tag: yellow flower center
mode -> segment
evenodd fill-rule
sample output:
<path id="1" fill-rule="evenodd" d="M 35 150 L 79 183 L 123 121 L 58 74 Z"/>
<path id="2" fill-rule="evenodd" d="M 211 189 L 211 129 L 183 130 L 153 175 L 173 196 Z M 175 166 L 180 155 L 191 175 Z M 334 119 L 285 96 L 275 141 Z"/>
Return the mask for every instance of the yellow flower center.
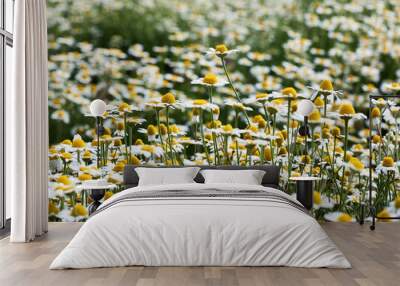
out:
<path id="1" fill-rule="evenodd" d="M 232 149 L 237 149 L 235 148 L 241 149 L 245 149 L 245 146 L 243 144 L 239 144 L 238 141 L 235 141 L 231 143 L 230 146 Z"/>
<path id="2" fill-rule="evenodd" d="M 82 181 L 91 180 L 92 178 L 92 176 L 91 175 L 86 173 L 83 173 L 79 175 L 78 178 L 81 182 Z"/>
<path id="3" fill-rule="evenodd" d="M 86 208 L 80 203 L 77 203 L 73 208 L 71 211 L 71 216 L 75 217 L 80 216 L 87 216 L 88 212 Z"/>
<path id="4" fill-rule="evenodd" d="M 257 126 L 253 124 L 251 124 L 247 129 L 253 132 L 257 133 L 258 131 L 258 126 Z"/>
<path id="5" fill-rule="evenodd" d="M 59 213 L 59 208 L 57 207 L 55 203 L 49 201 L 48 208 L 49 215 L 50 214 L 55 214 L 55 215 Z"/>
<path id="6" fill-rule="evenodd" d="M 291 129 L 292 128 L 297 128 L 299 124 L 298 121 L 294 120 L 291 120 L 289 125 Z"/>
<path id="7" fill-rule="evenodd" d="M 337 146 L 336 145 L 335 152 L 339 154 L 343 154 L 344 153 L 343 149 L 339 146 Z"/>
<path id="8" fill-rule="evenodd" d="M 320 132 L 315 132 L 313 137 L 316 141 L 317 140 L 321 138 L 321 136 Z"/>
<path id="9" fill-rule="evenodd" d="M 176 101 L 175 96 L 170 92 L 167 93 L 161 97 L 162 104 L 163 103 L 170 104 L 174 104 Z"/>
<path id="10" fill-rule="evenodd" d="M 256 95 L 256 99 L 267 99 L 268 98 L 268 94 L 266 93 L 257 93 Z"/>
<path id="11" fill-rule="evenodd" d="M 132 165 L 140 165 L 141 163 L 139 159 L 134 155 L 132 155 L 130 159 Z"/>
<path id="12" fill-rule="evenodd" d="M 352 221 L 352 217 L 348 214 L 346 213 L 342 213 L 337 217 L 337 221 L 342 222 L 350 222 Z"/>
<path id="13" fill-rule="evenodd" d="M 173 133 L 179 133 L 180 131 L 179 127 L 175 124 L 174 124 L 170 126 L 170 132 Z"/>
<path id="14" fill-rule="evenodd" d="M 229 132 L 233 131 L 233 128 L 231 124 L 225 124 L 227 125 L 223 125 L 222 128 L 225 132 Z"/>
<path id="15" fill-rule="evenodd" d="M 86 145 L 84 141 L 82 140 L 80 136 L 76 138 L 75 138 L 72 143 L 72 147 L 77 148 L 84 148 Z"/>
<path id="16" fill-rule="evenodd" d="M 70 185 L 71 183 L 71 182 L 68 176 L 64 175 L 63 175 L 61 176 L 57 179 L 58 184 L 59 183 L 61 183 L 65 185 Z"/>
<path id="17" fill-rule="evenodd" d="M 205 75 L 203 79 L 203 82 L 210 85 L 215 85 L 218 81 L 217 76 L 215 74 L 209 73 Z"/>
<path id="18" fill-rule="evenodd" d="M 400 83 L 394 82 L 393 82 L 390 87 L 393 89 L 400 89 Z"/>
<path id="19" fill-rule="evenodd" d="M 89 150 L 87 150 L 82 154 L 82 158 L 85 159 L 90 159 L 92 155 L 91 154 Z"/>
<path id="20" fill-rule="evenodd" d="M 191 139 L 192 138 L 185 136 L 183 136 L 178 139 L 181 141 L 190 141 Z"/>
<path id="21" fill-rule="evenodd" d="M 123 162 L 117 162 L 114 167 L 113 170 L 113 171 L 118 172 L 120 172 L 124 169 L 125 165 Z"/>
<path id="22" fill-rule="evenodd" d="M 396 209 L 400 209 L 400 196 L 397 196 L 394 202 L 394 205 Z"/>
<path id="23" fill-rule="evenodd" d="M 311 157 L 308 155 L 302 155 L 300 160 L 302 160 L 300 161 L 304 164 L 309 164 L 311 161 Z"/>
<path id="24" fill-rule="evenodd" d="M 252 119 L 253 122 L 257 123 L 262 120 L 263 120 L 263 117 L 260 115 L 255 115 Z"/>
<path id="25" fill-rule="evenodd" d="M 68 139 L 64 140 L 60 143 L 66 145 L 70 145 L 71 146 L 72 145 L 72 141 Z"/>
<path id="26" fill-rule="evenodd" d="M 106 141 L 110 141 L 112 138 L 112 136 L 108 134 L 105 134 L 101 136 L 101 139 Z"/>
<path id="27" fill-rule="evenodd" d="M 313 200 L 316 205 L 320 205 L 322 200 L 321 197 L 321 193 L 316 191 L 314 191 L 313 194 Z"/>
<path id="28" fill-rule="evenodd" d="M 376 118 L 380 117 L 381 113 L 379 108 L 378 107 L 374 107 L 371 111 L 371 116 L 372 118 Z"/>
<path id="29" fill-rule="evenodd" d="M 291 112 L 293 113 L 297 111 L 298 107 L 297 102 L 293 102 L 291 106 Z"/>
<path id="30" fill-rule="evenodd" d="M 264 159 L 267 161 L 271 161 L 272 159 L 272 155 L 271 148 L 269 147 L 265 147 L 264 150 Z"/>
<path id="31" fill-rule="evenodd" d="M 346 153 L 346 157 L 344 158 L 345 162 L 350 162 L 350 161 L 353 157 L 351 153 Z"/>
<path id="32" fill-rule="evenodd" d="M 154 125 L 150 124 L 149 126 L 148 124 L 147 131 L 148 135 L 151 136 L 155 135 L 157 133 L 157 129 Z"/>
<path id="33" fill-rule="evenodd" d="M 281 91 L 283 95 L 285 95 L 289 97 L 296 98 L 297 96 L 297 91 L 292 87 L 289 87 L 285 88 Z"/>
<path id="34" fill-rule="evenodd" d="M 215 115 L 219 115 L 220 114 L 220 110 L 219 107 L 216 107 L 212 109 L 212 113 Z"/>
<path id="35" fill-rule="evenodd" d="M 355 146 L 353 147 L 355 151 L 362 151 L 364 149 L 362 144 L 355 144 L 357 145 L 353 145 Z"/>
<path id="36" fill-rule="evenodd" d="M 383 162 L 382 160 L 382 165 L 385 167 L 393 167 L 394 165 L 394 161 L 392 157 L 384 157 Z"/>
<path id="37" fill-rule="evenodd" d="M 276 105 L 280 105 L 284 103 L 284 100 L 281 98 L 276 99 L 272 100 L 272 103 Z"/>
<path id="38" fill-rule="evenodd" d="M 110 128 L 106 127 L 105 129 L 104 127 L 104 134 L 107 135 L 111 135 L 112 133 Z"/>
<path id="39" fill-rule="evenodd" d="M 166 135 L 168 132 L 168 130 L 165 124 L 160 124 L 160 131 L 161 135 Z"/>
<path id="40" fill-rule="evenodd" d="M 372 142 L 375 144 L 377 144 L 381 142 L 381 137 L 378 135 L 374 135 L 372 138 Z"/>
<path id="41" fill-rule="evenodd" d="M 309 116 L 309 120 L 311 121 L 318 122 L 320 121 L 321 117 L 319 110 L 315 109 Z"/>
<path id="42" fill-rule="evenodd" d="M 349 161 L 349 162 L 353 168 L 357 170 L 358 171 L 360 171 L 364 169 L 364 165 L 358 158 L 354 157 L 352 157 Z"/>
<path id="43" fill-rule="evenodd" d="M 387 218 L 391 217 L 391 215 L 387 209 L 384 209 L 377 214 L 378 217 Z M 385 219 L 381 221 L 386 222 L 392 221 L 388 219 Z"/>
<path id="44" fill-rule="evenodd" d="M 214 120 L 208 123 L 208 128 L 217 128 L 221 127 L 222 124 L 221 121 L 217 120 Z"/>
<path id="45" fill-rule="evenodd" d="M 204 105 L 208 103 L 208 101 L 203 99 L 197 99 L 193 101 L 193 104 L 196 105 Z"/>
<path id="46" fill-rule="evenodd" d="M 114 142 L 114 146 L 121 146 L 122 144 L 122 140 L 120 139 L 115 139 Z"/>
<path id="47" fill-rule="evenodd" d="M 324 139 L 328 139 L 330 136 L 330 131 L 328 127 L 324 127 L 322 130 L 322 136 Z"/>
<path id="48" fill-rule="evenodd" d="M 332 91 L 333 90 L 333 86 L 331 81 L 329 80 L 323 80 L 320 85 L 320 89 L 328 91 Z"/>
<path id="49" fill-rule="evenodd" d="M 267 124 L 267 122 L 263 119 L 262 119 L 258 121 L 258 128 L 262 129 L 266 128 Z"/>
<path id="50" fill-rule="evenodd" d="M 124 122 L 121 121 L 116 124 L 116 128 L 119 130 L 123 130 L 124 128 Z"/>
<path id="51" fill-rule="evenodd" d="M 61 153 L 61 157 L 65 159 L 65 160 L 69 160 L 73 158 L 71 157 L 73 157 L 71 153 L 66 152 L 62 152 L 64 153 Z"/>
<path id="52" fill-rule="evenodd" d="M 314 101 L 315 106 L 318 107 L 322 107 L 324 106 L 324 102 L 322 98 L 318 96 Z"/>
<path id="53" fill-rule="evenodd" d="M 144 145 L 144 143 L 142 139 L 137 139 L 134 144 L 135 145 Z"/>
<path id="54" fill-rule="evenodd" d="M 119 108 L 118 108 L 120 112 L 123 112 L 130 111 L 131 107 L 130 109 L 130 105 L 124 102 L 122 102 L 119 106 Z"/>
<path id="55" fill-rule="evenodd" d="M 113 192 L 109 191 L 106 191 L 104 197 L 104 201 L 108 199 L 112 196 L 113 196 Z"/>
<path id="56" fill-rule="evenodd" d="M 233 107 L 237 110 L 241 111 L 245 110 L 245 106 L 241 103 L 235 103 Z"/>
<path id="57" fill-rule="evenodd" d="M 355 114 L 355 110 L 353 106 L 350 102 L 345 102 L 340 105 L 339 112 L 342 115 L 351 115 Z"/>
<path id="58" fill-rule="evenodd" d="M 141 148 L 141 150 L 146 151 L 152 153 L 154 152 L 154 146 L 150 145 L 142 145 Z"/>
<path id="59" fill-rule="evenodd" d="M 287 153 L 287 149 L 285 147 L 281 147 L 279 150 L 279 155 L 286 155 Z"/>
<path id="60" fill-rule="evenodd" d="M 220 45 L 216 45 L 215 49 L 217 52 L 222 54 L 227 52 L 228 50 L 227 46 L 223 44 L 218 44 Z"/>

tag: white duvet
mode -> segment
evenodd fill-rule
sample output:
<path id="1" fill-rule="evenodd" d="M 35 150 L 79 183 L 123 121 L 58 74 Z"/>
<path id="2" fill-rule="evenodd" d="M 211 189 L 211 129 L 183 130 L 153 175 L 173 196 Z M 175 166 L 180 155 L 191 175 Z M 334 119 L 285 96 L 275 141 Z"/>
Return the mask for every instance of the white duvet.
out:
<path id="1" fill-rule="evenodd" d="M 51 264 L 50 269 L 106 267 L 135 265 L 156 266 L 280 266 L 350 268 L 350 264 L 341 252 L 323 230 L 315 219 L 291 205 L 251 198 L 184 198 L 158 198 L 143 200 L 123 201 L 112 205 L 119 198 L 132 192 L 177 190 L 197 190 L 202 191 L 212 188 L 219 190 L 262 190 L 271 194 L 277 194 L 294 201 L 291 197 L 278 190 L 255 185 L 209 184 L 183 184 L 179 185 L 149 186 L 131 188 L 115 195 L 99 207 L 104 209 L 87 221 L 68 245 Z"/>

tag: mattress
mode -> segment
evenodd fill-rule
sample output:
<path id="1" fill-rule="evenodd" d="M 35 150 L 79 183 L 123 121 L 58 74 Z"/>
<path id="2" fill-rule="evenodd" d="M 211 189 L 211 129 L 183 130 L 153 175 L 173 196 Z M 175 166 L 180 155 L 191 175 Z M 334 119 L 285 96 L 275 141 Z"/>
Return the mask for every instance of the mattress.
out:
<path id="1" fill-rule="evenodd" d="M 110 267 L 141 265 L 148 266 L 275 266 L 351 268 L 350 263 L 327 235 L 318 223 L 302 206 L 299 202 L 283 192 L 276 189 L 261 186 L 230 184 L 192 184 L 135 187 L 118 193 L 102 204 L 81 228 L 72 240 L 51 264 L 50 269 Z"/>

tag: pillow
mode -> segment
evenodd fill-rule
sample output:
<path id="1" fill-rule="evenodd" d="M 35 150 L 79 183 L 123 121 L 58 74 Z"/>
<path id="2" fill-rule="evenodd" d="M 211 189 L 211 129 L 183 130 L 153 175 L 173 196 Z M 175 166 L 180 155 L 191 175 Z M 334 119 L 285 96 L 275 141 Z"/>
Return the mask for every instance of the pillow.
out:
<path id="1" fill-rule="evenodd" d="M 265 171 L 259 170 L 221 170 L 207 169 L 200 172 L 204 178 L 205 184 L 214 183 L 225 183 L 242 184 L 257 185 L 261 185 L 263 178 L 265 174 Z"/>
<path id="2" fill-rule="evenodd" d="M 138 167 L 134 170 L 137 172 L 139 179 L 138 186 L 156 185 L 175 184 L 195 183 L 194 179 L 201 168 L 197 167 L 172 168 L 148 168 Z"/>

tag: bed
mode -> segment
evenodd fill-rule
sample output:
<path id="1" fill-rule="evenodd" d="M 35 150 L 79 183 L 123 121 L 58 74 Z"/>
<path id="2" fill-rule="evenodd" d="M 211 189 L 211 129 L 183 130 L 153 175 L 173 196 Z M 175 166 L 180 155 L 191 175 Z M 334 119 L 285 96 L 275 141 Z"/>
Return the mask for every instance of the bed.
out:
<path id="1" fill-rule="evenodd" d="M 140 265 L 149 266 L 275 266 L 347 268 L 352 266 L 316 221 L 299 202 L 278 189 L 279 181 L 279 168 L 275 166 L 238 167 L 228 166 L 213 167 L 205 166 L 200 169 L 234 169 L 239 170 L 253 168 L 265 171 L 261 185 L 231 184 L 210 183 L 205 184 L 201 174 L 197 174 L 193 183 L 181 184 L 164 184 L 148 186 L 138 186 L 139 178 L 134 166 L 126 166 L 124 172 L 124 183 L 127 189 L 115 195 L 103 203 L 81 228 L 73 239 L 51 264 L 50 269 L 109 267 Z"/>

